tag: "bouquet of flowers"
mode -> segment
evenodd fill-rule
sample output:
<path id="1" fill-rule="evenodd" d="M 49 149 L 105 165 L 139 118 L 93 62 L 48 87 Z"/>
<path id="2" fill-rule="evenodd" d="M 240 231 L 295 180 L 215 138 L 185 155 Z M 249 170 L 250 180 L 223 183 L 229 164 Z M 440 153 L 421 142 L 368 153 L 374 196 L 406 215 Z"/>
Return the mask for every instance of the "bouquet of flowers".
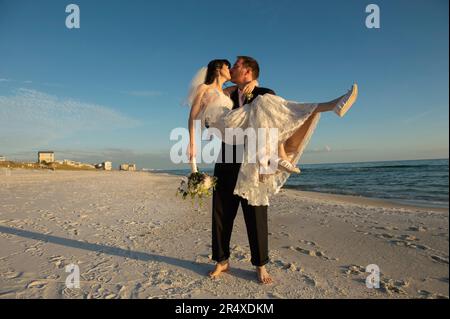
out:
<path id="1" fill-rule="evenodd" d="M 192 173 L 187 176 L 182 178 L 180 185 L 177 190 L 177 195 L 181 195 L 185 200 L 189 195 L 193 202 L 197 196 L 199 203 L 200 207 L 202 207 L 202 201 L 204 197 L 212 196 L 212 192 L 216 185 L 217 178 L 209 175 L 205 173 L 198 172 L 195 162 L 192 165 Z"/>

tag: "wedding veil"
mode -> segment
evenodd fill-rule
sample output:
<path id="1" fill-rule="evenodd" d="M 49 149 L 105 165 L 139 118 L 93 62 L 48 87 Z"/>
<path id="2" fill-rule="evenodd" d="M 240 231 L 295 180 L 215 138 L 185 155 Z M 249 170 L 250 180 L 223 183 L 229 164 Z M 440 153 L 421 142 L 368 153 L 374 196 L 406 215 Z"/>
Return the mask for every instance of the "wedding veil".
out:
<path id="1" fill-rule="evenodd" d="M 188 95 L 184 104 L 185 104 L 191 107 L 194 101 L 197 91 L 198 86 L 204 83 L 206 78 L 207 71 L 207 67 L 202 67 L 196 74 L 192 80 L 190 84 Z"/>

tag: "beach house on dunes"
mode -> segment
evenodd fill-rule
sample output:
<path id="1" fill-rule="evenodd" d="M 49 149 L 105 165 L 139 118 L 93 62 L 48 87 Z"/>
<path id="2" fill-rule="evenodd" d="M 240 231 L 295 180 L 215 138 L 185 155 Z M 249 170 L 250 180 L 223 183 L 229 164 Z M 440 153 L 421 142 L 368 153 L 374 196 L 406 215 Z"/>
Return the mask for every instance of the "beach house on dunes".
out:
<path id="1" fill-rule="evenodd" d="M 110 161 L 106 161 L 96 165 L 95 167 L 98 169 L 106 170 L 107 171 L 111 171 L 112 169 L 112 162 Z"/>
<path id="2" fill-rule="evenodd" d="M 38 163 L 44 163 L 42 162 L 51 163 L 55 162 L 55 158 L 54 153 L 53 151 L 39 151 L 38 154 Z"/>
<path id="3" fill-rule="evenodd" d="M 119 167 L 120 170 L 125 171 L 136 171 L 137 167 L 136 169 L 136 164 L 121 164 Z"/>

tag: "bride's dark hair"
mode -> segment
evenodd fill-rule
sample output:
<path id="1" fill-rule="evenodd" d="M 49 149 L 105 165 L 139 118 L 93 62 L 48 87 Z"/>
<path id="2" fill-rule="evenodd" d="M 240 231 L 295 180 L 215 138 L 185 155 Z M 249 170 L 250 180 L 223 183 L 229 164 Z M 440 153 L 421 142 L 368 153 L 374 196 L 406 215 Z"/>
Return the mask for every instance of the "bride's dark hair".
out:
<path id="1" fill-rule="evenodd" d="M 217 70 L 219 70 L 224 66 L 222 65 L 227 65 L 230 69 L 231 65 L 231 64 L 228 60 L 224 59 L 216 59 L 208 63 L 207 70 L 206 78 L 204 83 L 208 85 L 213 83 L 217 76 Z"/>

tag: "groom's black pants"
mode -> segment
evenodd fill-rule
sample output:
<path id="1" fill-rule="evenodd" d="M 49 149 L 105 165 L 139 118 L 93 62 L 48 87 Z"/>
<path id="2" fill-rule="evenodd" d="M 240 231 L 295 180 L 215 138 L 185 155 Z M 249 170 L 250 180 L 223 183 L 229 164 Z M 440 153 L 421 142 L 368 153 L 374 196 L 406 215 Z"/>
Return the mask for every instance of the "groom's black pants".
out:
<path id="1" fill-rule="evenodd" d="M 212 220 L 212 259 L 218 262 L 226 260 L 230 257 L 230 242 L 234 221 L 240 204 L 241 204 L 244 216 L 251 252 L 251 263 L 256 266 L 262 266 L 269 262 L 268 253 L 268 233 L 267 206 L 253 206 L 249 205 L 247 200 L 238 196 L 233 194 L 240 168 L 240 163 L 216 163 L 214 171 L 214 175 L 218 178 L 216 187 L 213 193 Z"/>

